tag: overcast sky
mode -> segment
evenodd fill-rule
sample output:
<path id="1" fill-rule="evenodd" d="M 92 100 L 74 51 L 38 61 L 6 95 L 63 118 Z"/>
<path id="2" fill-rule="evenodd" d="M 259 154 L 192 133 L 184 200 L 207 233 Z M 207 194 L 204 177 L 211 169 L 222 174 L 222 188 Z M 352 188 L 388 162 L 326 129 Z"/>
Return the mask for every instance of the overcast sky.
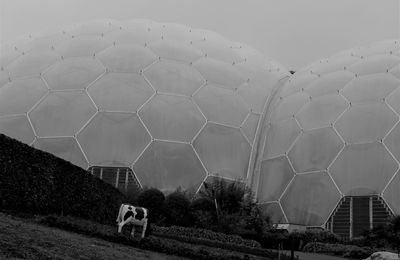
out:
<path id="1" fill-rule="evenodd" d="M 22 35 L 59 28 L 64 24 L 68 25 L 91 20 L 109 18 L 120 20 L 136 18 L 145 18 L 161 22 L 177 22 L 196 28 L 202 28 L 215 31 L 233 40 L 246 43 L 260 50 L 266 55 L 275 59 L 290 69 L 297 69 L 313 61 L 330 55 L 341 50 L 385 39 L 400 38 L 400 0 L 394 0 L 212 0 L 54 0 L 0 0 L 0 31 L 1 43 L 8 42 Z"/>

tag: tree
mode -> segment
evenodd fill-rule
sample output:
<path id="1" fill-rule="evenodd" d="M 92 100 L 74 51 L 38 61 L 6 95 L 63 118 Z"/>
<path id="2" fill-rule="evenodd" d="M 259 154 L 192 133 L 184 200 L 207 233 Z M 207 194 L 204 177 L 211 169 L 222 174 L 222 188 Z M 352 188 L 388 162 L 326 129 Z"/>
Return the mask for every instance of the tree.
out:
<path id="1" fill-rule="evenodd" d="M 188 226 L 192 224 L 192 218 L 190 212 L 190 202 L 184 193 L 178 190 L 167 196 L 164 202 L 163 209 L 164 207 L 164 214 L 166 218 L 165 221 L 167 226 L 175 225 L 182 226 Z"/>
<path id="2" fill-rule="evenodd" d="M 140 192 L 137 198 L 137 200 L 138 206 L 143 207 L 149 210 L 149 222 L 152 223 L 157 223 L 161 221 L 162 219 L 162 209 L 165 198 L 164 194 L 159 190 L 155 188 L 149 188 L 151 189 L 146 189 Z"/>

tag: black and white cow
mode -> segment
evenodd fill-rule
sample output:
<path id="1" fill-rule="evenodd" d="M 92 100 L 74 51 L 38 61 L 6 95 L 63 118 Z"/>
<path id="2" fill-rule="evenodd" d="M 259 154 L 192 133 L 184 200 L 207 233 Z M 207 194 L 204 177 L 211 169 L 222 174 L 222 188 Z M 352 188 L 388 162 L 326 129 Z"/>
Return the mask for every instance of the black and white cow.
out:
<path id="1" fill-rule="evenodd" d="M 135 227 L 135 225 L 143 226 L 142 233 L 142 238 L 144 237 L 148 222 L 148 211 L 146 208 L 138 207 L 133 206 L 128 204 L 121 204 L 118 216 L 116 221 L 118 224 L 118 233 L 122 232 L 122 227 L 126 224 L 131 222 L 132 226 L 131 236 L 134 237 Z"/>

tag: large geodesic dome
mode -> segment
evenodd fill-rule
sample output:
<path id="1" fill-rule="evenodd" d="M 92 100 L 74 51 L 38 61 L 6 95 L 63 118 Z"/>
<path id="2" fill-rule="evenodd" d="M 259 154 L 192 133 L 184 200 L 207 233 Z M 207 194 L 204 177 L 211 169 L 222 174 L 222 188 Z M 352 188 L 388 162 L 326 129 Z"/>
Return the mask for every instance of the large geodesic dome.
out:
<path id="1" fill-rule="evenodd" d="M 257 51 L 245 45 L 228 40 L 213 32 L 191 28 L 177 24 L 165 24 L 142 20 L 137 20 L 122 22 L 109 20 L 93 22 L 69 28 L 59 32 L 30 37 L 1 48 L 0 65 L 0 132 L 60 157 L 89 170 L 97 176 L 125 190 L 134 182 L 164 190 L 172 190 L 178 187 L 197 187 L 209 176 L 246 180 L 250 168 L 249 161 L 258 144 L 256 136 L 265 107 L 273 89 L 283 82 L 289 73 L 280 64 L 265 58 Z"/>
<path id="2" fill-rule="evenodd" d="M 360 48 L 345 51 L 326 59 L 314 63 L 296 72 L 277 93 L 267 114 L 261 139 L 260 154 L 252 181 L 259 200 L 276 222 L 296 223 L 311 226 L 320 226 L 326 224 L 329 217 L 334 215 L 337 209 L 359 205 L 370 209 L 370 213 L 366 213 L 366 225 L 371 227 L 375 219 L 375 196 L 386 203 L 392 212 L 400 215 L 400 176 L 398 172 L 400 159 L 400 44 L 398 40 L 389 40 Z M 364 197 L 370 197 L 370 200 L 360 201 Z M 345 220 L 349 225 L 349 221 L 354 215 Z M 357 215 L 361 211 L 354 211 Z"/>

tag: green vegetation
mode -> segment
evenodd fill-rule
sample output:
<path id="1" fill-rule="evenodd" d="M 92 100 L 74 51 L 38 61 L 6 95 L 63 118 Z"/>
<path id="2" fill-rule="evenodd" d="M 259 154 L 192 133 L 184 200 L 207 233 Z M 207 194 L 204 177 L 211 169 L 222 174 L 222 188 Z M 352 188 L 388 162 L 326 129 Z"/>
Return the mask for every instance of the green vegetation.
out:
<path id="1" fill-rule="evenodd" d="M 310 252 L 319 253 L 338 256 L 349 258 L 363 259 L 369 257 L 374 251 L 369 247 L 361 247 L 353 245 L 337 244 L 333 244 L 317 242 L 309 242 L 303 249 L 304 252 Z"/>
<path id="2" fill-rule="evenodd" d="M 152 236 L 146 237 L 140 240 L 130 239 L 128 235 L 121 235 L 116 232 L 116 228 L 108 225 L 104 225 L 87 220 L 64 216 L 55 216 L 40 217 L 39 222 L 43 224 L 99 238 L 112 242 L 129 245 L 139 248 L 167 254 L 171 254 L 196 259 L 243 259 L 244 254 L 248 254 L 261 255 L 270 259 L 276 259 L 276 254 L 264 249 L 254 247 L 244 246 L 229 247 L 230 243 L 219 243 L 220 247 L 215 247 L 215 240 L 211 240 L 212 237 L 208 236 L 209 239 L 198 239 L 196 240 L 204 243 L 191 243 L 193 241 L 186 241 L 186 239 L 176 239 L 178 236 L 173 239 L 169 239 L 161 236 Z M 175 230 L 178 235 L 188 231 L 188 229 L 184 229 L 179 232 L 180 228 L 175 227 L 170 229 Z M 241 241 L 244 245 L 250 242 L 244 242 L 238 238 L 231 240 L 232 238 L 226 237 L 222 240 Z M 215 238 L 220 239 L 225 235 L 219 234 Z M 162 228 L 158 228 L 155 233 L 161 232 Z M 185 236 L 180 237 L 185 238 Z"/>
<path id="3" fill-rule="evenodd" d="M 82 169 L 52 155 L 38 150 L 0 134 L 0 180 L 0 210 L 12 210 L 20 212 L 25 212 L 37 214 L 48 214 L 71 215 L 88 219 L 104 223 L 114 223 L 119 207 L 122 202 L 126 202 L 126 197 L 115 188 L 92 176 Z"/>

